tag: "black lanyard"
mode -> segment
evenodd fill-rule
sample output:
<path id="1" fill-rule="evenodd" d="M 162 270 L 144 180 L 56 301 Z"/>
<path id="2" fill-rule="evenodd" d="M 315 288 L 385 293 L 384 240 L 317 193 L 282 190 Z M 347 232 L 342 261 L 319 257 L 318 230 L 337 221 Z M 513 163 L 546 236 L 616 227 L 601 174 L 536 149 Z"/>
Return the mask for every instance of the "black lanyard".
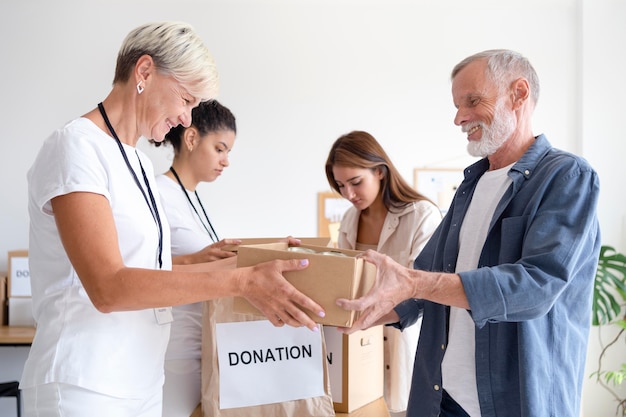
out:
<path id="1" fill-rule="evenodd" d="M 98 107 L 103 118 L 111 134 L 116 141 L 126 164 L 137 186 L 140 190 L 149 208 L 153 218 L 157 226 L 159 239 L 158 246 L 158 258 L 157 258 L 160 270 L 162 266 L 163 234 L 162 225 L 157 206 L 146 174 L 136 149 L 135 151 L 141 170 L 146 187 L 148 191 L 149 199 L 140 183 L 138 178 L 128 159 L 126 153 L 120 140 L 112 126 L 109 120 L 102 103 L 98 103 Z"/>
<path id="2" fill-rule="evenodd" d="M 181 181 L 178 175 L 172 166 L 169 169 L 172 173 L 180 186 L 183 193 L 186 197 L 189 203 L 198 217 L 201 223 L 209 235 L 211 239 L 214 243 L 220 240 L 219 239 L 210 221 L 208 216 L 198 195 L 194 189 L 194 193 L 203 213 L 207 223 L 209 227 L 207 227 L 192 201 L 191 200 L 187 191 Z"/>

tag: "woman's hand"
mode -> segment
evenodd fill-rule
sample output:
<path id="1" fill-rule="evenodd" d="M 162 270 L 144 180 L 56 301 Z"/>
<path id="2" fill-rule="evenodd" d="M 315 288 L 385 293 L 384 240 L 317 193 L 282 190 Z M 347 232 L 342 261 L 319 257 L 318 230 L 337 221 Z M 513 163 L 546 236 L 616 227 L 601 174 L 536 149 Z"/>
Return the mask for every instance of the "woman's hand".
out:
<path id="1" fill-rule="evenodd" d="M 324 317 L 325 313 L 321 306 L 299 291 L 283 277 L 284 272 L 300 270 L 308 267 L 308 259 L 292 259 L 290 260 L 277 260 L 261 263 L 251 267 L 240 268 L 239 287 L 241 291 L 241 295 L 257 308 L 276 326 L 281 326 L 285 324 L 295 327 L 305 326 L 314 331 L 318 329 L 317 324 L 302 309 L 308 310 L 315 316 Z"/>
<path id="2" fill-rule="evenodd" d="M 212 244 L 195 253 L 187 255 L 182 255 L 173 257 L 173 264 L 178 265 L 184 265 L 209 262 L 231 257 L 236 256 L 236 252 L 229 250 L 222 250 L 226 246 L 240 245 L 241 241 L 240 239 L 223 239 L 218 242 Z"/>

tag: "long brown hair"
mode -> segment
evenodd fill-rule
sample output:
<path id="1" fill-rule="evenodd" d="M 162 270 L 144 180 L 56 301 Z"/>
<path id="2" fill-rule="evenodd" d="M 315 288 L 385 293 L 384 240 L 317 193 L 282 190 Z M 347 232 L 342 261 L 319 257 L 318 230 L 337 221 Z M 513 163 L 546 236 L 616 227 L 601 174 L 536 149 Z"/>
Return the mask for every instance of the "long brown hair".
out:
<path id="1" fill-rule="evenodd" d="M 429 199 L 412 188 L 399 173 L 382 147 L 374 137 L 365 131 L 353 131 L 338 138 L 332 146 L 327 159 L 325 167 L 326 174 L 330 187 L 341 194 L 339 187 L 334 179 L 333 166 L 340 166 L 374 170 L 380 169 L 383 174 L 381 181 L 381 193 L 384 206 L 389 210 L 402 208 L 414 202 L 424 200 L 430 201 Z"/>

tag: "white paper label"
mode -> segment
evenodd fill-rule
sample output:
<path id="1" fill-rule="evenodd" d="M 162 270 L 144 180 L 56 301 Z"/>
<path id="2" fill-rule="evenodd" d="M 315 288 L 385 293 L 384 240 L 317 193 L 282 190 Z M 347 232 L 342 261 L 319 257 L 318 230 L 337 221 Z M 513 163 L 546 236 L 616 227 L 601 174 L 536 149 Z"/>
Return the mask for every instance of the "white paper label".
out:
<path id="1" fill-rule="evenodd" d="M 288 326 L 274 327 L 268 320 L 216 324 L 216 339 L 219 369 L 220 409 L 244 407 L 303 399 L 324 395 L 323 366 L 321 332 L 314 332 L 305 327 L 296 328 Z"/>
<path id="2" fill-rule="evenodd" d="M 31 290 L 28 257 L 11 257 L 10 288 L 10 297 L 17 297 L 26 296 L 30 297 L 32 295 Z"/>

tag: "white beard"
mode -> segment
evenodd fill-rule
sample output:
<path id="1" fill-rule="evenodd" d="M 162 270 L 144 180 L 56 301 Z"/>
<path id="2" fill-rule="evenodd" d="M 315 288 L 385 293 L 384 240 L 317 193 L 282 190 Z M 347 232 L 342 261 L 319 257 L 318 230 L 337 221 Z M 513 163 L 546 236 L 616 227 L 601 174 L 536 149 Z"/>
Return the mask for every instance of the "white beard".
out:
<path id="1" fill-rule="evenodd" d="M 487 125 L 483 123 L 479 124 L 482 130 L 482 138 L 478 141 L 469 141 L 467 147 L 468 152 L 471 156 L 480 157 L 486 157 L 491 155 L 497 151 L 508 139 L 514 131 L 516 126 L 516 119 L 514 113 L 510 112 L 505 109 L 504 98 L 499 98 L 495 106 L 494 116 L 491 124 Z"/>

